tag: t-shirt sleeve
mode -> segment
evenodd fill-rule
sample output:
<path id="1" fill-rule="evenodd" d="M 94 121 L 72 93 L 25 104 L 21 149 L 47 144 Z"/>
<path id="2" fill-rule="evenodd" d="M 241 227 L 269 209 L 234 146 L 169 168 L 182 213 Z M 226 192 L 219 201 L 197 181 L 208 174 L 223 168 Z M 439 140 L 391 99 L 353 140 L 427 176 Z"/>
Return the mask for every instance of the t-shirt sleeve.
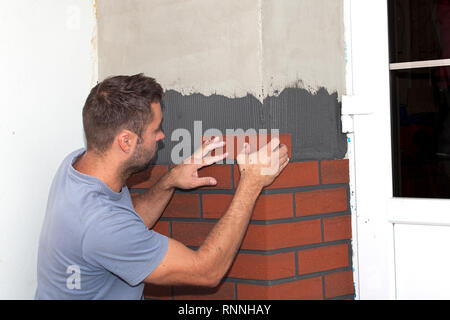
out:
<path id="1" fill-rule="evenodd" d="M 129 213 L 118 214 L 89 228 L 85 235 L 83 242 L 83 256 L 86 261 L 95 265 L 101 266 L 118 276 L 132 286 L 137 285 L 145 279 L 160 263 L 166 254 L 168 246 L 168 238 L 152 230 L 148 230 L 142 221 L 138 218 Z"/>

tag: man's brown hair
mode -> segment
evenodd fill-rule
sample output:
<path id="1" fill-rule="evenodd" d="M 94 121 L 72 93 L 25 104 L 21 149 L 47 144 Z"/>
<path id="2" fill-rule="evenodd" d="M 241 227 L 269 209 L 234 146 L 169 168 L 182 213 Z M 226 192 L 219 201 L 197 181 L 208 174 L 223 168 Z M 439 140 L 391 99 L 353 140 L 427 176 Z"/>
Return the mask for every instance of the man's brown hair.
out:
<path id="1" fill-rule="evenodd" d="M 130 76 L 115 76 L 107 78 L 92 88 L 89 95 L 86 100 L 82 113 L 84 130 L 86 138 L 88 150 L 95 150 L 100 153 L 105 152 L 112 144 L 115 136 L 123 129 L 129 130 L 137 134 L 140 140 L 143 131 L 152 119 L 150 104 L 154 102 L 160 102 L 163 95 L 163 89 L 153 78 L 147 77 L 141 73 Z"/>

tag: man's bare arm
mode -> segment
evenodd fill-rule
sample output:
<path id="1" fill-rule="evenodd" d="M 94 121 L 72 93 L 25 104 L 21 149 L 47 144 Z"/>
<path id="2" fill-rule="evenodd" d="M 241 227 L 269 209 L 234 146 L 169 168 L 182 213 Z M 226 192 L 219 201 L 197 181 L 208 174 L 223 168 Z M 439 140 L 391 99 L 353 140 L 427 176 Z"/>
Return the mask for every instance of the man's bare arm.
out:
<path id="1" fill-rule="evenodd" d="M 213 157 L 209 156 L 212 150 L 223 147 L 224 143 L 217 139 L 207 141 L 203 146 L 181 164 L 172 169 L 159 180 L 154 186 L 144 193 L 132 195 L 132 202 L 135 210 L 141 217 L 148 228 L 152 228 L 163 212 L 171 198 L 174 192 L 175 188 L 188 189 L 209 185 L 214 185 L 218 182 L 212 177 L 198 177 L 198 170 L 204 166 L 210 165 L 223 159 L 228 154 L 224 154 Z"/>
<path id="2" fill-rule="evenodd" d="M 175 188 L 170 185 L 170 180 L 168 174 L 166 174 L 152 187 L 144 193 L 140 194 L 132 194 L 132 202 L 135 210 L 141 217 L 148 228 L 152 228 L 163 212 L 171 198 L 174 192 Z"/>
<path id="3" fill-rule="evenodd" d="M 173 239 L 169 238 L 169 246 L 167 254 L 157 269 L 144 281 L 156 284 L 169 284 L 173 285 L 180 284 L 190 284 L 213 287 L 218 284 L 228 269 L 240 245 L 248 225 L 255 201 L 261 190 L 250 183 L 244 181 L 239 184 L 234 197 L 226 213 L 214 227 L 201 247 L 196 251 L 189 249 L 181 243 Z"/>

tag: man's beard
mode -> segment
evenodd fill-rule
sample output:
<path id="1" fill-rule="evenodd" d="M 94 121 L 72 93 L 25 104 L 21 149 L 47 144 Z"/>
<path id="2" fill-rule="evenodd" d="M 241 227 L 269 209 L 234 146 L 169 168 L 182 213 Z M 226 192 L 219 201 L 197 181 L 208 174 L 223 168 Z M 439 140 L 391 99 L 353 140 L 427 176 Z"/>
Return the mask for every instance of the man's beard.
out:
<path id="1" fill-rule="evenodd" d="M 122 175 L 126 180 L 133 174 L 145 170 L 149 168 L 153 158 L 156 153 L 157 143 L 154 148 L 145 149 L 142 143 L 138 143 L 134 152 L 130 159 L 127 160 L 123 165 Z"/>

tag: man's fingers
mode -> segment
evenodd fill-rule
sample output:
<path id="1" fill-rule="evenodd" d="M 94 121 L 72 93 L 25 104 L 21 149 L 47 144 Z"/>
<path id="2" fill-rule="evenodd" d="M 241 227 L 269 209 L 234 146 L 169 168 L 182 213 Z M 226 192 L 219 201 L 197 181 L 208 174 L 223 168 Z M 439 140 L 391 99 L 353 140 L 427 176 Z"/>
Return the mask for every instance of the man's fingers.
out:
<path id="1" fill-rule="evenodd" d="M 271 155 L 270 155 L 272 163 L 274 161 L 279 161 L 279 163 L 282 163 L 284 159 L 286 159 L 289 155 L 287 146 L 283 144 L 278 145 L 278 149 L 272 151 Z"/>
<path id="2" fill-rule="evenodd" d="M 226 153 L 220 155 L 212 156 L 207 157 L 203 158 L 203 161 L 202 166 L 207 166 L 215 163 L 220 161 L 224 159 L 228 156 L 228 155 L 227 151 Z"/>
<path id="3" fill-rule="evenodd" d="M 241 151 L 239 152 L 245 155 L 251 154 L 250 153 L 250 144 L 246 142 L 243 145 L 243 147 Z"/>
<path id="4" fill-rule="evenodd" d="M 280 145 L 280 141 L 277 137 L 273 137 L 267 144 L 260 148 L 257 155 L 258 157 L 259 162 L 263 164 L 267 164 L 272 161 L 273 162 L 274 161 L 276 156 L 278 156 L 278 152 L 277 152 Z"/>
<path id="5" fill-rule="evenodd" d="M 268 150 L 273 151 L 280 145 L 280 140 L 276 137 L 275 137 L 271 139 L 265 146 L 261 147 L 260 151 L 262 150 L 267 153 Z"/>
<path id="6" fill-rule="evenodd" d="M 190 158 L 186 159 L 185 163 L 202 165 L 203 163 L 203 158 L 208 155 L 211 151 L 222 147 L 225 145 L 225 141 L 218 141 L 221 139 L 218 137 L 213 138 L 215 139 L 210 139 L 204 143 L 201 147 L 196 150 Z"/>
<path id="7" fill-rule="evenodd" d="M 195 179 L 195 184 L 194 188 L 204 186 L 215 185 L 217 184 L 217 180 L 215 178 L 211 177 L 201 177 L 203 178 L 199 178 Z"/>
<path id="8" fill-rule="evenodd" d="M 280 145 L 280 140 L 276 137 L 274 137 L 270 142 L 270 150 L 273 151 Z"/>
<path id="9" fill-rule="evenodd" d="M 288 155 L 289 154 L 284 154 L 279 157 L 279 162 L 280 164 L 284 163 L 284 162 L 289 160 Z"/>
<path id="10" fill-rule="evenodd" d="M 238 154 L 236 159 L 238 163 L 247 163 L 249 162 L 250 146 L 248 143 L 244 143 L 243 146 L 243 147 L 239 153 Z"/>
<path id="11" fill-rule="evenodd" d="M 225 145 L 225 141 L 215 141 L 211 143 L 210 143 L 203 147 L 202 154 L 203 157 L 210 153 L 211 151 L 224 146 Z"/>
<path id="12" fill-rule="evenodd" d="M 281 173 L 284 168 L 289 164 L 289 158 L 285 157 L 287 158 L 283 160 L 280 159 L 280 164 L 278 172 Z"/>

